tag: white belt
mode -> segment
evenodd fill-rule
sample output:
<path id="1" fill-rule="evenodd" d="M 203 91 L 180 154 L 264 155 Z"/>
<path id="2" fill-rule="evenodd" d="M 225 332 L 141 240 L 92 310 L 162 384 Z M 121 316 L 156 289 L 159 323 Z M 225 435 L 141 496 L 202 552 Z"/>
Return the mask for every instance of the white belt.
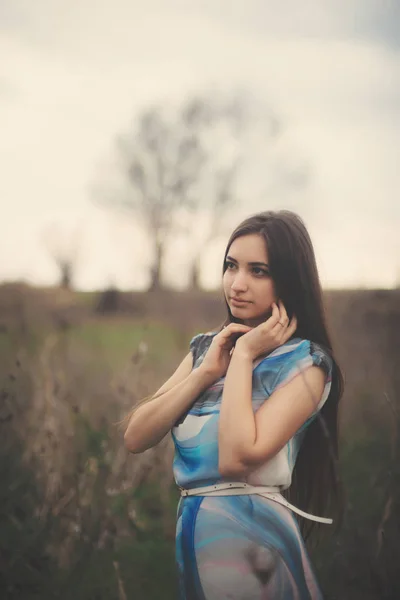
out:
<path id="1" fill-rule="evenodd" d="M 242 495 L 259 495 L 274 501 L 282 505 L 303 517 L 307 519 L 326 524 L 332 524 L 333 520 L 329 518 L 319 517 L 305 512 L 291 504 L 282 496 L 278 487 L 272 486 L 255 486 L 242 482 L 228 482 L 224 483 L 219 483 L 212 485 L 189 489 L 179 488 L 182 497 L 193 496 L 219 496 Z"/>

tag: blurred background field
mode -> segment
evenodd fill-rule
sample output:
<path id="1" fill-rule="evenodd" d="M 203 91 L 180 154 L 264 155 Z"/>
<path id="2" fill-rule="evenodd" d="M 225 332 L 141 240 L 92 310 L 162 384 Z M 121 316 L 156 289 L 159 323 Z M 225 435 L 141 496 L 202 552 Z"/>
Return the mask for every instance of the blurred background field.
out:
<path id="1" fill-rule="evenodd" d="M 8 600 L 64 598 L 110 600 L 176 598 L 174 555 L 175 515 L 178 497 L 171 475 L 172 446 L 169 436 L 154 448 L 141 455 L 129 455 L 124 448 L 120 421 L 138 401 L 154 391 L 169 375 L 188 350 L 188 342 L 194 333 L 215 328 L 224 318 L 224 306 L 218 293 L 164 292 L 117 293 L 110 311 L 103 310 L 111 291 L 90 294 L 35 288 L 22 284 L 6 284 L 0 287 L 1 441 L 0 458 L 1 480 L 0 597 Z M 327 600 L 370 600 L 399 598 L 397 555 L 400 520 L 400 482 L 398 432 L 400 291 L 395 290 L 326 291 L 329 322 L 346 380 L 346 392 L 342 407 L 342 443 L 341 470 L 346 489 L 346 518 L 341 531 L 314 550 L 314 560 Z"/>

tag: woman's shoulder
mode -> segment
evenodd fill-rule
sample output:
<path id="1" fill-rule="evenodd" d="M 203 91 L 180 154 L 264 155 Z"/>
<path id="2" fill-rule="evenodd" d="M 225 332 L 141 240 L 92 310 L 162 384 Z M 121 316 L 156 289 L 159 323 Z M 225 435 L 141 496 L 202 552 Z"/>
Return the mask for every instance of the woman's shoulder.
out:
<path id="1" fill-rule="evenodd" d="M 262 361 L 260 365 L 261 370 L 268 370 L 272 367 L 276 372 L 280 369 L 285 370 L 296 368 L 303 368 L 314 365 L 319 366 L 328 374 L 332 371 L 332 358 L 329 350 L 324 348 L 323 346 L 305 338 L 295 337 L 289 340 L 277 348 L 264 359 Z"/>
<path id="2" fill-rule="evenodd" d="M 311 352 L 311 344 L 310 340 L 298 337 L 294 337 L 289 340 L 283 344 L 279 346 L 265 357 L 262 362 L 265 363 L 272 362 L 277 363 L 286 362 L 292 358 L 295 358 L 300 356 Z"/>
<path id="3" fill-rule="evenodd" d="M 270 393 L 279 386 L 288 382 L 295 376 L 307 368 L 313 366 L 317 366 L 323 369 L 325 373 L 327 382 L 330 382 L 332 371 L 332 359 L 328 350 L 324 350 L 323 346 L 307 339 L 295 337 L 280 346 L 265 358 L 258 367 L 259 376 L 264 386 Z"/>
<path id="4" fill-rule="evenodd" d="M 324 356 L 330 357 L 330 351 L 319 344 L 308 339 L 298 337 L 294 337 L 274 350 L 268 357 L 284 356 L 289 359 L 290 355 L 294 357 L 306 354 Z"/>

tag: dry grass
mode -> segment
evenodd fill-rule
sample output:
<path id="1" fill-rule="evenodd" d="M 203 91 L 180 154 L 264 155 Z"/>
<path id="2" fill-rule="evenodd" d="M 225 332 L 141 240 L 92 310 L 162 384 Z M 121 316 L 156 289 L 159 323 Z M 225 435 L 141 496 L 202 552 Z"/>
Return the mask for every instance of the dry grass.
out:
<path id="1" fill-rule="evenodd" d="M 174 535 L 174 495 L 171 491 L 172 446 L 168 438 L 155 448 L 139 456 L 129 456 L 122 443 L 122 432 L 116 424 L 142 398 L 156 389 L 169 375 L 187 350 L 189 338 L 196 332 L 209 330 L 219 324 L 224 316 L 224 308 L 217 294 L 180 294 L 169 292 L 156 295 L 124 294 L 119 313 L 105 318 L 95 313 L 98 300 L 94 295 L 60 293 L 55 290 L 37 290 L 18 285 L 0 287 L 0 348 L 2 392 L 0 411 L 0 429 L 4 451 L 11 447 L 7 440 L 18 439 L 23 446 L 23 461 L 35 474 L 41 493 L 36 510 L 41 519 L 54 518 L 58 524 L 49 531 L 47 548 L 63 567 L 70 565 L 79 545 L 86 544 L 92 549 L 115 548 L 125 540 L 142 539 L 145 534 L 153 535 L 156 527 L 172 542 Z M 343 437 L 346 444 L 345 466 L 351 479 L 363 473 L 364 466 L 357 454 L 361 439 L 367 450 L 372 431 L 388 433 L 389 449 L 370 470 L 376 481 L 369 483 L 374 514 L 368 517 L 369 532 L 359 531 L 360 523 L 347 529 L 340 550 L 330 551 L 330 568 L 343 568 L 345 557 L 353 561 L 353 568 L 363 577 L 363 566 L 353 559 L 362 544 L 371 563 L 376 588 L 383 598 L 390 598 L 390 582 L 393 575 L 390 560 L 394 542 L 387 532 L 398 526 L 400 471 L 392 466 L 399 464 L 397 417 L 400 409 L 399 369 L 400 291 L 377 291 L 331 292 L 326 294 L 329 322 L 338 356 L 345 372 L 346 392 L 342 407 Z M 128 576 L 118 561 L 113 561 L 117 598 L 124 599 L 128 592 L 124 581 Z M 390 462 L 391 476 L 377 476 L 382 460 Z M 379 598 L 353 592 L 345 598 Z M 352 502 L 362 502 L 354 488 Z M 329 598 L 346 597 L 333 591 Z"/>

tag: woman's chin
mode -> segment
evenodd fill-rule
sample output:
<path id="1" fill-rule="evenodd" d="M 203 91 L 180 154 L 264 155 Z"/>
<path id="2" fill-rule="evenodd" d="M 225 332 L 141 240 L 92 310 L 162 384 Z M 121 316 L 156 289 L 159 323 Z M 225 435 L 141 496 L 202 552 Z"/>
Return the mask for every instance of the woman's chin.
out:
<path id="1" fill-rule="evenodd" d="M 252 318 L 251 312 L 248 310 L 248 306 L 239 307 L 231 305 L 230 306 L 230 310 L 233 317 L 240 319 L 245 319 Z"/>
<path id="2" fill-rule="evenodd" d="M 237 320 L 252 327 L 261 323 L 264 319 L 258 315 L 251 312 L 251 311 L 235 308 L 237 307 L 231 307 L 230 309 L 233 317 Z"/>
<path id="3" fill-rule="evenodd" d="M 239 310 L 232 307 L 231 309 L 231 313 L 233 317 L 241 322 L 246 325 L 253 327 L 255 327 L 266 321 L 271 315 L 271 313 L 267 314 L 262 314 L 252 313 L 249 311 Z"/>

